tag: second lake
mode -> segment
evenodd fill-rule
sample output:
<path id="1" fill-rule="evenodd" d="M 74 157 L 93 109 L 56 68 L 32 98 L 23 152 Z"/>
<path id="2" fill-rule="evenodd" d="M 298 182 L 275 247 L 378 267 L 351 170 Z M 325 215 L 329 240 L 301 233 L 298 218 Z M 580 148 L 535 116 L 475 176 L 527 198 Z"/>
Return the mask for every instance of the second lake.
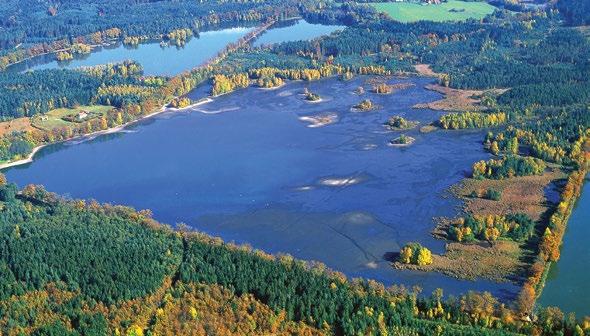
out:
<path id="1" fill-rule="evenodd" d="M 233 43 L 255 28 L 237 27 L 233 28 L 202 32 L 196 37 L 189 39 L 183 47 L 169 46 L 160 46 L 160 43 L 147 43 L 132 47 L 118 43 L 111 46 L 99 47 L 89 54 L 78 56 L 73 60 L 65 62 L 59 62 L 55 60 L 55 55 L 51 54 L 39 56 L 11 66 L 7 71 L 20 72 L 30 70 L 55 69 L 67 69 L 133 60 L 138 62 L 143 66 L 145 75 L 158 75 L 173 76 L 198 66 L 215 56 L 229 44 Z M 303 20 L 292 20 L 280 24 L 268 30 L 255 41 L 255 45 L 268 44 L 304 39 L 311 39 L 344 28 L 343 26 L 314 24 L 309 23 Z"/>

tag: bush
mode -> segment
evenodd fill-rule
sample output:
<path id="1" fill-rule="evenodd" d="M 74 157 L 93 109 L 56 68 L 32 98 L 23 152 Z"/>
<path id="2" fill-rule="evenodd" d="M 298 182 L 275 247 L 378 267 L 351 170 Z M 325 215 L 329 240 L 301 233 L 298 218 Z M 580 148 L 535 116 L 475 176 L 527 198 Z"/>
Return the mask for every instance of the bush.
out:
<path id="1" fill-rule="evenodd" d="M 491 200 L 498 201 L 500 200 L 502 196 L 502 192 L 491 188 L 488 188 L 486 192 L 485 198 Z"/>

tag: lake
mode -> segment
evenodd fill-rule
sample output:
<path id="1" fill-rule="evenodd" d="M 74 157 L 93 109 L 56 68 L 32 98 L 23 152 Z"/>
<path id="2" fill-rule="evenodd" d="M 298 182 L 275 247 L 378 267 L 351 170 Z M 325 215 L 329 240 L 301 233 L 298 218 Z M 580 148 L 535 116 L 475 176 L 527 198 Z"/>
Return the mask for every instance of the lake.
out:
<path id="1" fill-rule="evenodd" d="M 590 184 L 585 183 L 582 193 L 571 216 L 565 233 L 559 261 L 552 264 L 542 293 L 538 303 L 543 306 L 556 306 L 566 313 L 575 312 L 578 317 L 590 315 L 590 297 L 587 292 L 590 281 L 590 273 L 587 268 L 590 264 L 590 251 L 586 237 L 590 236 L 590 228 L 588 221 L 590 217 Z"/>
<path id="2" fill-rule="evenodd" d="M 335 25 L 326 25 L 309 23 L 304 20 L 291 20 L 275 25 L 272 29 L 268 30 L 256 39 L 253 44 L 255 46 L 261 46 L 290 41 L 309 40 L 319 37 L 323 35 L 328 35 L 338 30 L 342 30 L 346 28 L 345 26 Z"/>
<path id="3" fill-rule="evenodd" d="M 181 47 L 171 46 L 161 47 L 159 43 L 145 43 L 134 47 L 126 46 L 121 43 L 106 47 L 98 47 L 92 53 L 81 56 L 66 62 L 57 62 L 54 55 L 44 55 L 9 67 L 8 71 L 19 71 L 64 68 L 72 69 L 78 67 L 120 62 L 127 60 L 134 60 L 143 65 L 145 75 L 163 75 L 172 76 L 198 66 L 213 57 L 228 44 L 236 41 L 254 28 L 240 27 L 200 33 L 198 37 L 194 37 L 187 41 L 185 46 Z"/>
<path id="4" fill-rule="evenodd" d="M 417 139 L 413 146 L 398 148 L 387 144 L 401 133 L 389 131 L 382 124 L 392 115 L 401 115 L 424 125 L 438 118 L 441 112 L 425 109 L 413 110 L 413 104 L 440 99 L 440 94 L 424 89 L 431 79 L 395 79 L 390 83 L 410 83 L 416 85 L 389 95 L 369 93 L 371 86 L 364 77 L 345 82 L 332 79 L 309 83 L 291 82 L 276 91 L 250 88 L 216 98 L 210 103 L 187 111 L 164 113 L 126 128 L 123 132 L 86 140 L 50 146 L 40 151 L 32 163 L 5 171 L 7 178 L 21 186 L 32 183 L 45 185 L 48 190 L 76 198 L 93 198 L 100 201 L 152 209 L 156 219 L 166 223 L 186 223 L 195 229 L 271 252 L 286 252 L 303 259 L 319 260 L 351 277 L 361 276 L 392 284 L 421 285 L 427 294 L 439 286 L 448 294 L 463 293 L 470 289 L 487 290 L 502 298 L 513 299 L 519 287 L 508 283 L 499 284 L 486 281 L 463 281 L 432 273 L 393 270 L 385 259 L 386 254 L 398 251 L 406 242 L 417 241 L 439 253 L 444 252 L 444 242 L 431 237 L 434 216 L 454 216 L 460 203 L 446 191 L 465 176 L 473 162 L 490 157 L 482 147 L 483 131 L 439 131 L 423 134 L 416 129 L 405 133 Z M 350 107 L 367 97 L 382 108 L 368 112 L 353 112 Z M 307 117 L 330 116 L 336 123 L 321 127 L 310 127 Z M 301 94 L 306 87 L 323 97 L 321 103 L 306 102 Z M 190 94 L 193 99 L 205 96 L 209 88 L 204 85 Z M 353 91 L 363 85 L 367 92 L 360 97 Z"/>
<path id="5" fill-rule="evenodd" d="M 158 43 L 147 43 L 136 46 L 128 46 L 118 43 L 111 46 L 99 47 L 89 54 L 77 56 L 74 60 L 63 62 L 56 61 L 54 54 L 44 55 L 10 66 L 7 71 L 19 72 L 31 70 L 66 68 L 70 69 L 78 67 L 120 62 L 127 60 L 135 60 L 143 66 L 145 75 L 158 75 L 173 76 L 196 67 L 204 63 L 215 56 L 229 44 L 234 42 L 255 28 L 238 27 L 234 28 L 203 32 L 187 41 L 183 47 L 169 46 L 163 47 Z M 303 20 L 291 20 L 267 31 L 254 42 L 256 45 L 276 43 L 295 40 L 310 39 L 344 28 L 343 26 L 336 26 L 307 23 Z"/>

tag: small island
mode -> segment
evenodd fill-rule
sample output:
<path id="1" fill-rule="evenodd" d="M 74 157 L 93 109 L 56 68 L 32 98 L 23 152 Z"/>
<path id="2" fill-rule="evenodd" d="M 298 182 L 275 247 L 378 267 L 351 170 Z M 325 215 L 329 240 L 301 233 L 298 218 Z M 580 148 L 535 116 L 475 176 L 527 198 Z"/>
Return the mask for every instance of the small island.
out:
<path id="1" fill-rule="evenodd" d="M 390 145 L 393 146 L 397 146 L 399 147 L 404 146 L 408 146 L 414 143 L 415 142 L 415 138 L 402 134 L 397 138 L 390 141 Z"/>
<path id="2" fill-rule="evenodd" d="M 404 130 L 411 129 L 415 127 L 419 124 L 417 121 L 409 121 L 402 117 L 397 115 L 389 118 L 389 119 L 385 124 L 389 129 L 394 130 Z"/>
<path id="3" fill-rule="evenodd" d="M 309 102 L 320 102 L 322 99 L 320 95 L 316 93 L 314 93 L 310 91 L 306 88 L 304 92 L 305 100 Z"/>
<path id="4" fill-rule="evenodd" d="M 393 91 L 392 87 L 388 85 L 385 83 L 381 83 L 379 84 L 374 86 L 373 88 L 373 92 L 379 94 L 391 94 Z"/>
<path id="5" fill-rule="evenodd" d="M 88 54 L 92 51 L 91 47 L 85 44 L 79 43 L 74 43 L 69 50 L 58 51 L 55 55 L 55 57 L 58 62 L 63 62 L 67 61 L 72 60 L 74 59 L 74 55 L 79 55 Z"/>
<path id="6" fill-rule="evenodd" d="M 360 111 L 369 111 L 375 109 L 376 107 L 372 102 L 371 100 L 367 99 L 366 99 L 353 106 L 353 110 Z"/>

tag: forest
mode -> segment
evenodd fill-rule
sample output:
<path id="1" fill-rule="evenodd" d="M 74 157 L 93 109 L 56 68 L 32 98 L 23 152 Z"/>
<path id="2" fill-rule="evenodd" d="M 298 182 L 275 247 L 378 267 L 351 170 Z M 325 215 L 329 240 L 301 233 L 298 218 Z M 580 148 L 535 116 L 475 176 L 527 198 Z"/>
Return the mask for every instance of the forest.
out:
<path id="1" fill-rule="evenodd" d="M 590 11 L 585 0 L 561 0 L 544 10 L 509 13 L 500 10 L 483 19 L 457 23 L 420 21 L 406 24 L 394 21 L 366 5 L 346 2 L 280 1 L 100 1 L 86 0 L 31 2 L 27 11 L 21 9 L 21 1 L 8 0 L 0 4 L 0 69 L 38 54 L 59 51 L 61 56 L 115 39 L 132 45 L 155 37 L 181 46 L 189 37 L 210 26 L 265 22 L 300 15 L 312 22 L 347 24 L 345 31 L 311 41 L 286 42 L 271 47 L 229 46 L 215 62 L 171 78 L 143 76 L 140 63 L 127 62 L 77 70 L 47 70 L 22 73 L 0 72 L 0 115 L 3 121 L 21 117 L 37 118 L 55 108 L 94 104 L 113 106 L 113 110 L 94 120 L 44 133 L 37 130 L 4 134 L 0 139 L 0 159 L 6 161 L 25 157 L 37 145 L 61 141 L 135 120 L 167 104 L 179 108 L 192 102 L 182 97 L 201 83 L 211 82 L 213 96 L 249 86 L 251 80 L 263 87 L 280 85 L 284 80 L 312 80 L 334 76 L 414 74 L 416 64 L 429 64 L 440 75 L 438 84 L 456 89 L 499 90 L 488 93 L 484 110 L 443 115 L 437 124 L 445 130 L 494 127 L 481 142 L 496 157 L 473 164 L 473 178 L 493 180 L 543 174 L 548 162 L 560 164 L 569 176 L 561 189 L 559 202 L 540 228 L 521 212 L 488 218 L 465 215 L 450 229 L 451 240 L 462 242 L 505 239 L 527 243 L 540 230 L 536 254 L 516 303 L 501 303 L 488 293 L 467 293 L 459 298 L 443 298 L 442 290 L 432 294 L 360 280 L 350 281 L 322 265 L 295 260 L 289 256 L 272 256 L 180 228 L 176 231 L 155 222 L 149 212 L 85 201 L 63 199 L 34 185 L 20 190 L 2 180 L 0 188 L 0 282 L 0 329 L 3 335 L 18 329 L 25 334 L 49 335 L 162 334 L 181 319 L 188 329 L 197 318 L 213 312 L 194 308 L 201 302 L 231 300 L 232 316 L 243 314 L 275 329 L 274 321 L 281 321 L 283 330 L 352 335 L 365 332 L 383 335 L 505 335 L 516 334 L 577 335 L 590 334 L 589 322 L 575 319 L 553 308 L 539 309 L 535 321 L 526 321 L 542 285 L 547 262 L 557 261 L 566 225 L 586 175 L 590 93 L 590 41 L 576 26 L 589 24 Z M 408 244 L 404 254 L 408 263 L 427 264 L 432 256 L 422 246 Z M 265 317 L 254 317 L 253 306 L 265 312 Z"/>
<path id="2" fill-rule="evenodd" d="M 4 72 L 0 73 L 0 107 L 3 119 L 23 117 L 44 113 L 54 108 L 72 106 L 76 104 L 88 104 L 100 85 L 100 79 L 80 72 L 57 70 L 44 70 L 19 74 L 13 74 Z M 36 90 L 29 90 L 34 86 Z"/>
<path id="3" fill-rule="evenodd" d="M 300 261 L 286 255 L 273 256 L 247 247 L 224 243 L 220 239 L 184 230 L 181 226 L 177 232 L 152 220 L 150 211 L 136 211 L 126 207 L 99 204 L 93 201 L 66 200 L 32 184 L 19 191 L 15 185 L 2 182 L 0 189 L 0 229 L 3 233 L 0 243 L 0 270 L 2 274 L 0 286 L 0 329 L 4 333 L 16 330 L 37 335 L 96 335 L 124 333 L 128 335 L 150 334 L 158 330 L 165 331 L 171 328 L 195 328 L 202 324 L 197 317 L 212 313 L 204 307 L 196 308 L 195 296 L 210 295 L 222 302 L 219 296 L 236 298 L 234 314 L 246 314 L 242 310 L 257 304 L 261 310 L 268 305 L 267 316 L 283 316 L 281 320 L 300 322 L 298 329 L 306 325 L 319 331 L 339 335 L 352 335 L 369 331 L 375 334 L 458 335 L 504 335 L 545 332 L 549 334 L 581 330 L 582 326 L 550 310 L 542 312 L 536 323 L 518 320 L 510 309 L 487 294 L 469 293 L 460 298 L 443 298 L 442 289 L 429 296 L 417 296 L 417 291 L 394 286 L 388 289 L 373 281 L 356 280 L 350 281 L 342 274 L 329 270 L 323 264 Z M 169 315 L 182 316 L 183 322 L 169 320 L 169 326 L 161 320 Z M 416 245 L 422 256 L 416 258 L 427 261 L 429 252 Z M 250 305 L 238 304 L 240 300 L 250 300 Z M 25 310 L 15 308 L 19 303 L 27 306 Z"/>
<path id="4" fill-rule="evenodd" d="M 581 0 L 560 0 L 557 7 L 564 16 L 566 20 L 569 25 L 578 26 L 590 24 L 590 5 L 587 1 Z"/>
<path id="5" fill-rule="evenodd" d="M 116 27 L 124 32 L 124 36 L 153 36 L 168 33 L 176 29 L 190 28 L 197 32 L 205 27 L 241 22 L 256 22 L 277 11 L 277 7 L 297 6 L 296 2 L 289 3 L 277 0 L 237 1 L 154 1 L 117 0 L 97 1 L 80 0 L 58 1 L 26 1 L 27 10 L 22 9 L 23 1 L 9 0 L 0 3 L 0 25 L 5 28 L 0 33 L 0 47 L 4 49 L 13 47 L 21 43 L 32 44 L 86 35 Z"/>
<path id="6" fill-rule="evenodd" d="M 0 24 L 3 28 L 0 32 L 0 70 L 5 70 L 8 66 L 36 56 L 48 53 L 56 53 L 56 58 L 63 60 L 72 59 L 72 54 L 87 50 L 93 47 L 119 41 L 127 45 L 133 45 L 151 40 L 160 40 L 182 48 L 186 40 L 204 30 L 237 25 L 255 25 L 268 20 L 278 20 L 297 16 L 299 2 L 270 0 L 266 1 L 241 1 L 237 2 L 211 1 L 197 3 L 190 1 L 153 1 L 146 3 L 110 1 L 99 2 L 87 1 L 76 1 L 45 3 L 27 0 L 31 3 L 27 11 L 20 10 L 18 1 L 9 1 L 0 5 Z"/>
<path id="7" fill-rule="evenodd" d="M 134 95 L 138 96 L 142 92 L 149 93 L 149 88 L 158 86 L 158 81 L 150 78 L 144 80 L 141 65 L 128 61 L 118 64 L 113 64 L 84 69 L 79 71 L 59 70 L 44 70 L 19 73 L 0 72 L 0 117 L 5 120 L 22 117 L 32 117 L 60 107 L 72 107 L 78 105 L 88 105 L 92 102 L 103 101 L 108 105 L 119 107 L 131 101 L 138 102 L 137 98 L 131 98 L 132 94 L 128 94 L 124 97 L 116 97 L 112 94 L 108 95 L 105 91 L 110 92 L 108 87 L 127 86 L 133 86 L 137 88 Z"/>

